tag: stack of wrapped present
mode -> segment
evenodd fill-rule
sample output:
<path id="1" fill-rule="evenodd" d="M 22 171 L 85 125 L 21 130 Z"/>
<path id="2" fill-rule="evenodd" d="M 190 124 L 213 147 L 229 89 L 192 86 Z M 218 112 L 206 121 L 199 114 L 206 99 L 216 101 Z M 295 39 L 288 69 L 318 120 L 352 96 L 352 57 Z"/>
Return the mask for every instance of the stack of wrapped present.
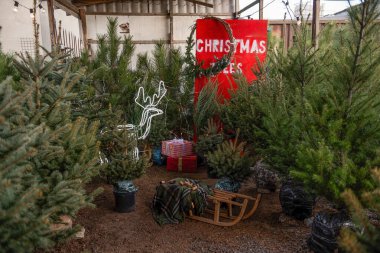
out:
<path id="1" fill-rule="evenodd" d="M 167 171 L 190 172 L 196 172 L 197 166 L 197 156 L 193 152 L 192 142 L 181 139 L 176 139 L 172 140 L 162 141 L 162 154 L 167 156 Z"/>

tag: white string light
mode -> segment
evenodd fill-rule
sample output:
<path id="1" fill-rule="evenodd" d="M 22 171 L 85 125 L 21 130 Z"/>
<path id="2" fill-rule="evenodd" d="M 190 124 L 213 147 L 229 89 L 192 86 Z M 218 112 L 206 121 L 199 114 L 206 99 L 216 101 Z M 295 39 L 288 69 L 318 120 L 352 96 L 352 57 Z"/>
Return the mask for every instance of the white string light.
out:
<path id="1" fill-rule="evenodd" d="M 18 12 L 18 8 L 19 4 L 16 0 L 14 3 L 14 6 L 13 10 L 14 12 Z"/>
<path id="2" fill-rule="evenodd" d="M 25 9 L 29 10 L 31 18 L 34 18 L 35 16 L 35 14 L 33 8 L 30 8 L 20 3 L 19 1 L 13 0 L 14 4 L 13 10 L 14 12 L 18 12 L 20 6 L 21 7 Z M 42 5 L 41 0 L 38 5 L 37 5 L 41 12 L 44 13 L 45 13 L 45 10 Z"/>

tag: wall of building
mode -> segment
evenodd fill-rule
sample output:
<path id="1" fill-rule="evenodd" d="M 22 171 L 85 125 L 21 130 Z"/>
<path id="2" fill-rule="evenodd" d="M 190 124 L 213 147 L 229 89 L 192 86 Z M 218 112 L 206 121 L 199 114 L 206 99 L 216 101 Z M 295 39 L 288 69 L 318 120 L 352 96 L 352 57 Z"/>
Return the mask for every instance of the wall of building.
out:
<path id="1" fill-rule="evenodd" d="M 30 47 L 33 48 L 33 44 L 29 45 L 30 42 L 33 42 L 33 32 L 32 19 L 29 10 L 20 6 L 19 7 L 17 12 L 13 11 L 14 6 L 14 2 L 10 0 L 2 0 L 0 3 L 0 24 L 1 28 L 0 33 L 0 40 L 2 51 L 11 53 L 18 52 L 26 49 Z M 32 7 L 33 1 L 31 0 L 25 0 L 19 2 L 28 7 Z M 37 14 L 37 20 L 39 20 L 39 11 Z"/>
<path id="2" fill-rule="evenodd" d="M 73 16 L 69 15 L 63 10 L 56 8 L 54 10 L 55 21 L 57 29 L 58 32 L 60 26 L 64 31 L 69 31 L 72 35 L 79 39 L 81 39 L 81 34 L 80 23 L 79 19 Z M 41 15 L 40 19 L 40 23 L 42 28 L 41 31 L 41 35 L 42 45 L 47 48 L 51 48 L 51 42 L 50 35 L 49 22 L 47 13 L 46 11 L 45 15 Z M 47 11 L 47 4 L 48 3 L 44 2 L 42 4 Z"/>
<path id="3" fill-rule="evenodd" d="M 12 0 L 0 0 L 0 26 L 2 27 L 0 31 L 0 40 L 2 51 L 10 53 L 25 51 L 32 53 L 33 49 L 33 43 L 34 39 L 32 21 L 29 10 L 20 6 L 19 5 L 17 13 L 13 11 L 14 3 Z M 58 29 L 58 22 L 62 20 L 62 28 L 67 30 L 80 39 L 80 28 L 78 19 L 72 16 L 67 16 L 65 11 L 58 9 L 54 9 Z M 36 17 L 37 21 L 40 25 L 40 45 L 50 50 L 50 32 L 47 11 L 43 14 L 37 7 L 37 12 Z M 19 3 L 31 9 L 33 5 L 33 0 L 23 0 Z M 46 11 L 47 9 L 46 2 L 42 3 Z"/>
<path id="4" fill-rule="evenodd" d="M 157 41 L 164 41 L 169 44 L 170 38 L 170 30 L 169 1 L 157 0 L 130 0 L 132 1 L 117 2 L 106 4 L 91 5 L 86 7 L 86 19 L 91 51 L 95 53 L 97 46 L 97 34 L 106 34 L 107 28 L 107 17 L 117 17 L 120 25 L 128 22 L 131 35 L 135 44 L 135 54 L 132 60 L 132 65 L 135 66 L 137 55 L 139 53 L 150 53 Z M 186 40 L 190 33 L 192 26 L 197 19 L 209 14 L 223 18 L 232 18 L 232 14 L 235 10 L 235 0 L 205 0 L 204 2 L 215 5 L 213 8 L 198 5 L 182 0 L 173 0 L 173 13 L 172 17 L 173 23 L 173 47 L 184 49 L 186 45 Z"/>

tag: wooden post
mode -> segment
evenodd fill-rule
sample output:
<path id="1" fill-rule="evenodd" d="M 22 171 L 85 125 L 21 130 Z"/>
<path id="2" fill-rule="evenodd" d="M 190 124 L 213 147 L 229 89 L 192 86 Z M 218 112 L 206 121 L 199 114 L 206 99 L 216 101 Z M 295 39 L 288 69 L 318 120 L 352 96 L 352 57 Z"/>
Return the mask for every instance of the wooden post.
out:
<path id="1" fill-rule="evenodd" d="M 54 0 L 47 0 L 48 17 L 49 21 L 49 27 L 51 42 L 51 48 L 53 49 L 56 43 L 56 29 L 54 13 Z"/>
<path id="2" fill-rule="evenodd" d="M 318 48 L 318 36 L 320 28 L 320 17 L 319 19 L 320 13 L 320 0 L 313 0 L 313 8 L 312 27 L 312 45 L 316 48 Z"/>
<path id="3" fill-rule="evenodd" d="M 88 47 L 87 30 L 86 16 L 86 12 L 85 9 L 81 9 L 83 8 L 79 9 L 79 14 L 81 22 L 81 27 L 82 37 L 84 48 L 84 50 L 88 50 L 89 49 Z"/>
<path id="4" fill-rule="evenodd" d="M 169 31 L 170 39 L 169 37 L 170 44 L 170 48 L 174 47 L 173 46 L 174 37 L 173 32 L 173 0 L 168 0 L 169 2 L 169 25 L 170 33 Z"/>
<path id="5" fill-rule="evenodd" d="M 283 23 L 282 26 L 282 35 L 284 43 L 284 47 L 286 53 L 288 49 L 287 36 L 287 27 L 286 23 Z"/>
<path id="6" fill-rule="evenodd" d="M 259 19 L 262 20 L 263 18 L 263 6 L 264 8 L 263 4 L 263 0 L 260 0 L 259 3 Z"/>

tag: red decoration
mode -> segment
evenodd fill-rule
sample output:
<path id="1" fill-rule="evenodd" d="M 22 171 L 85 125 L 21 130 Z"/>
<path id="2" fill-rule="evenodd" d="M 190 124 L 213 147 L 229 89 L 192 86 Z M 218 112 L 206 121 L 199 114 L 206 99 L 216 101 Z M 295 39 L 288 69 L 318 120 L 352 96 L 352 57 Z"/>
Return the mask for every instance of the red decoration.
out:
<path id="1" fill-rule="evenodd" d="M 254 81 L 256 77 L 251 70 L 257 66 L 257 59 L 264 62 L 267 51 L 267 26 L 268 24 L 266 20 L 224 20 L 230 25 L 234 37 L 236 41 L 236 50 L 230 64 L 222 71 L 212 79 L 217 79 L 219 86 L 217 91 L 229 100 L 230 96 L 228 89 L 232 88 L 237 88 L 231 75 L 236 71 L 240 71 L 244 74 L 248 81 Z M 220 22 L 212 19 L 198 19 L 196 26 L 196 56 L 197 62 L 202 64 L 203 69 L 209 68 L 211 64 L 217 61 L 215 58 L 220 59 L 228 53 L 231 43 L 228 38 L 226 30 Z M 195 102 L 199 93 L 207 81 L 207 77 L 203 76 L 196 79 L 195 84 Z"/>
<path id="2" fill-rule="evenodd" d="M 191 173 L 196 172 L 197 168 L 197 157 L 194 155 L 190 155 L 192 156 L 187 156 L 176 158 L 171 157 L 167 157 L 167 171 L 176 171 L 180 172 Z"/>
<path id="3" fill-rule="evenodd" d="M 191 155 L 193 153 L 192 150 L 192 142 L 180 139 L 176 139 L 174 140 L 163 141 L 162 144 L 162 154 L 168 156 L 175 158 Z"/>

